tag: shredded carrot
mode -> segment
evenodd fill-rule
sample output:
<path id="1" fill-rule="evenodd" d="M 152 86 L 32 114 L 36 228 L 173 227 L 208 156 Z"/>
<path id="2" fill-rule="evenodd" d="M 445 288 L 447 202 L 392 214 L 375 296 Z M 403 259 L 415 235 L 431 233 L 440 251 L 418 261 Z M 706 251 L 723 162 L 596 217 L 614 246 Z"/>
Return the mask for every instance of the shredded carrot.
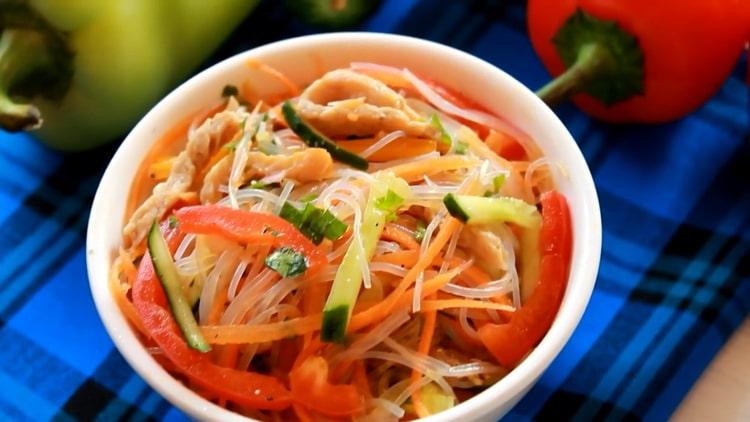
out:
<path id="1" fill-rule="evenodd" d="M 175 160 L 177 156 L 171 156 L 151 164 L 149 172 L 149 178 L 155 181 L 160 181 L 164 180 L 168 177 Z"/>
<path id="2" fill-rule="evenodd" d="M 422 302 L 421 309 L 425 311 L 436 311 L 451 308 L 489 309 L 497 310 L 507 312 L 514 312 L 515 308 L 506 304 L 466 299 L 445 299 L 441 300 L 427 300 Z"/>
<path id="3" fill-rule="evenodd" d="M 364 393 L 366 397 L 372 397 L 372 394 L 368 380 L 366 370 L 364 363 L 364 360 L 359 359 L 354 362 L 353 373 L 353 377 L 355 385 Z"/>
<path id="4" fill-rule="evenodd" d="M 463 277 L 469 281 L 475 286 L 484 284 L 492 280 L 491 278 L 486 272 L 475 265 L 472 265 L 465 270 L 462 274 Z M 461 264 L 462 260 L 455 257 L 448 261 L 451 266 L 456 266 Z"/>
<path id="5" fill-rule="evenodd" d="M 322 314 L 315 314 L 285 321 L 256 325 L 227 325 L 221 326 L 213 325 L 200 327 L 204 336 L 209 343 L 214 344 L 255 344 L 269 342 L 279 340 L 287 337 L 301 335 L 319 329 L 322 319 Z"/>
<path id="6" fill-rule="evenodd" d="M 400 251 L 373 256 L 373 262 L 379 262 L 390 263 L 396 265 L 402 265 L 406 267 L 411 267 L 418 261 L 419 257 L 419 250 L 409 250 L 407 251 Z"/>
<path id="7" fill-rule="evenodd" d="M 439 157 L 426 159 L 398 165 L 389 168 L 395 175 L 404 179 L 408 182 L 415 182 L 424 179 L 424 177 L 447 171 L 476 167 L 479 162 L 475 159 L 460 155 L 449 155 Z M 489 153 L 495 155 L 490 150 Z"/>
<path id="8" fill-rule="evenodd" d="M 326 286 L 317 280 L 318 276 L 314 276 L 312 279 L 308 280 L 304 288 L 302 302 L 303 311 L 305 316 L 311 316 L 316 314 L 322 309 L 326 299 L 327 292 Z M 303 349 L 308 348 L 312 340 L 312 332 L 304 333 L 303 344 Z"/>
<path id="9" fill-rule="evenodd" d="M 390 313 L 395 305 L 395 301 L 401 296 L 416 279 L 416 277 L 426 269 L 438 255 L 442 249 L 448 242 L 455 231 L 460 227 L 461 223 L 456 219 L 452 217 L 447 217 L 440 225 L 438 233 L 428 247 L 424 254 L 421 255 L 419 259 L 397 286 L 395 289 L 384 301 L 386 305 L 386 313 Z"/>
<path id="10" fill-rule="evenodd" d="M 120 263 L 116 263 L 110 272 L 109 281 L 109 288 L 117 305 L 122 311 L 129 322 L 142 334 L 146 337 L 149 337 L 148 333 L 145 328 L 132 302 L 127 297 L 127 290 L 124 289 L 118 277 L 118 274 L 122 267 L 122 260 Z M 114 270 L 118 268 L 118 272 Z"/>
<path id="11" fill-rule="evenodd" d="M 284 85 L 288 90 L 291 97 L 296 97 L 300 95 L 300 90 L 297 85 L 293 82 L 283 73 L 269 65 L 252 59 L 249 59 L 246 63 L 249 68 L 258 70 L 276 79 Z"/>
<path id="12" fill-rule="evenodd" d="M 428 153 L 436 150 L 437 144 L 436 140 L 407 137 L 403 137 L 392 141 L 367 157 L 367 160 L 373 162 L 382 162 L 414 157 Z M 353 153 L 360 154 L 379 140 L 372 138 L 363 139 L 336 141 L 340 147 Z"/>
<path id="13" fill-rule="evenodd" d="M 400 229 L 393 224 L 389 224 L 391 223 L 385 225 L 382 233 L 381 238 L 388 240 L 394 241 L 399 244 L 403 248 L 413 250 L 419 249 L 420 245 L 415 241 L 414 237 Z"/>
<path id="14" fill-rule="evenodd" d="M 265 260 L 267 256 L 270 251 L 271 247 L 270 245 L 259 246 L 258 255 L 257 255 L 246 278 L 247 279 L 253 278 L 257 276 L 263 268 Z"/>
<path id="15" fill-rule="evenodd" d="M 391 314 L 393 309 L 410 308 L 414 292 L 411 288 L 400 294 L 394 291 L 383 301 L 371 307 L 352 316 L 349 326 L 349 331 L 355 331 L 384 319 Z M 438 275 L 424 282 L 422 288 L 422 298 L 436 292 L 448 283 L 459 274 L 458 269 L 454 269 Z"/>
<path id="16" fill-rule="evenodd" d="M 132 286 L 136 278 L 137 274 L 137 269 L 134 264 L 132 258 L 127 251 L 120 247 L 119 251 L 120 267 L 126 277 L 129 286 Z"/>
<path id="17" fill-rule="evenodd" d="M 207 341 L 212 344 L 255 344 L 273 341 L 292 336 L 303 335 L 318 330 L 322 320 L 322 314 L 318 313 L 286 321 L 256 325 L 214 325 L 201 327 L 202 332 Z M 406 307 L 411 304 L 414 289 L 409 289 L 401 293 L 393 292 L 383 301 L 366 310 L 353 315 L 350 324 L 350 331 L 355 331 L 386 318 L 390 314 L 392 309 Z M 422 297 L 435 293 L 459 274 L 458 268 L 453 269 L 423 282 Z M 311 344 L 315 343 L 316 339 L 312 339 Z"/>
<path id="18" fill-rule="evenodd" d="M 424 318 L 424 322 L 417 350 L 417 353 L 423 356 L 428 356 L 435 330 L 437 312 L 434 310 L 427 310 L 423 310 Z M 430 413 L 424 404 L 421 399 L 421 393 L 420 389 L 416 389 L 412 394 L 412 401 L 415 411 L 420 418 L 427 417 Z M 411 383 L 413 384 L 418 382 L 422 374 L 418 369 L 413 369 L 411 376 Z"/>

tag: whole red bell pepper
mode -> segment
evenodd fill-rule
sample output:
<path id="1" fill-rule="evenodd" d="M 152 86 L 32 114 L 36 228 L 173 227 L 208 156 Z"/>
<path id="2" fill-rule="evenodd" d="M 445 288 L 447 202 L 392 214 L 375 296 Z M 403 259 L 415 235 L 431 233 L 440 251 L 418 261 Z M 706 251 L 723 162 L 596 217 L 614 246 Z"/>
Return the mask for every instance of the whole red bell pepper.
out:
<path id="1" fill-rule="evenodd" d="M 602 120 L 616 122 L 664 122 L 682 117 L 700 106 L 717 91 L 733 69 L 750 34 L 750 1 L 740 0 L 529 0 L 527 17 L 529 34 L 534 48 L 548 70 L 557 78 L 537 92 L 550 105 L 570 97 L 585 112 Z"/>
<path id="2" fill-rule="evenodd" d="M 137 276 L 133 284 L 132 293 L 133 304 L 146 330 L 151 338 L 161 349 L 174 368 L 193 382 L 220 397 L 245 406 L 260 409 L 283 409 L 291 405 L 291 396 L 289 392 L 279 380 L 270 376 L 218 366 L 211 361 L 209 356 L 189 347 L 184 338 L 170 310 L 162 287 L 155 273 L 150 257 L 147 252 L 142 259 Z M 178 230 L 169 228 L 168 224 L 162 224 L 162 230 L 171 249 L 176 248 L 182 238 Z"/>
<path id="3" fill-rule="evenodd" d="M 484 345 L 503 366 L 512 368 L 538 343 L 549 329 L 557 313 L 567 282 L 572 250 L 572 229 L 568 206 L 564 197 L 556 191 L 544 193 L 541 198 L 542 212 L 542 225 L 540 236 L 541 259 L 539 281 L 531 296 L 522 307 L 513 314 L 509 322 L 504 324 L 487 323 L 478 330 L 480 339 Z"/>

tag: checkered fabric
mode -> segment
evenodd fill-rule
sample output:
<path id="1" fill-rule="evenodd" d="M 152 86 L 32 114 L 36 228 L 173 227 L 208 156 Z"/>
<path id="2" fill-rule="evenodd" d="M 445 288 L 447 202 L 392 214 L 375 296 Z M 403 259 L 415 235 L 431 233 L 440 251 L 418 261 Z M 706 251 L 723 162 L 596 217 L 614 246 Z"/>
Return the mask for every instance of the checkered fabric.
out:
<path id="1" fill-rule="evenodd" d="M 604 228 L 602 261 L 597 286 L 581 323 L 567 346 L 524 400 L 508 415 L 507 420 L 555 420 L 605 418 L 616 420 L 663 420 L 668 417 L 750 309 L 750 155 L 748 145 L 748 95 L 740 66 L 709 103 L 678 123 L 652 126 L 615 126 L 593 121 L 570 105 L 558 108 L 559 115 L 577 140 L 594 175 L 600 197 Z M 88 153 L 67 156 L 44 148 L 26 135 L 0 134 L 0 416 L 0 420 L 145 420 L 182 420 L 186 417 L 154 392 L 128 367 L 107 336 L 92 305 L 85 268 L 84 238 L 88 212 L 99 177 L 114 151 L 112 146 Z M 520 1 L 487 1 L 389 0 L 359 29 L 412 35 L 454 46 L 491 62 L 533 88 L 541 86 L 549 77 L 535 56 L 526 34 L 524 4 Z M 206 65 L 257 45 L 315 31 L 289 18 L 277 1 L 263 1 L 258 9 Z"/>

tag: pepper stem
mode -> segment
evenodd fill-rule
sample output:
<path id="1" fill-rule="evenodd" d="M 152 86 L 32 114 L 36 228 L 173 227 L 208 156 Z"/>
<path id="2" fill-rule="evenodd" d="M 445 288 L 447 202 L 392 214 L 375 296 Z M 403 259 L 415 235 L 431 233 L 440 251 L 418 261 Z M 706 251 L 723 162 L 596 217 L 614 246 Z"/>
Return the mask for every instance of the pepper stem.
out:
<path id="1" fill-rule="evenodd" d="M 570 98 L 571 96 L 584 91 L 590 82 L 598 77 L 611 66 L 610 55 L 606 48 L 597 43 L 591 43 L 582 46 L 579 50 L 576 60 L 567 70 L 535 92 L 544 102 L 550 106 L 554 106 Z"/>
<path id="2" fill-rule="evenodd" d="M 32 30 L 16 29 L 5 29 L 0 37 L 0 127 L 11 132 L 33 129 L 39 127 L 42 122 L 40 111 L 34 105 L 16 102 L 13 98 L 13 90 L 17 87 L 25 84 L 34 78 L 42 78 L 54 69 L 55 61 L 43 35 Z"/>

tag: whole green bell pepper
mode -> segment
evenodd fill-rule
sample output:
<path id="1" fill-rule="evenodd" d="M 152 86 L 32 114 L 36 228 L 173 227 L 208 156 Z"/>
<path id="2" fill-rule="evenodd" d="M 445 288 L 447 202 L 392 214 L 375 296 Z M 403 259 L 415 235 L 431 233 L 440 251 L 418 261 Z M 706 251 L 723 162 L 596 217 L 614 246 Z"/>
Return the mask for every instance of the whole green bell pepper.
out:
<path id="1" fill-rule="evenodd" d="M 132 126 L 136 120 L 172 86 L 183 79 L 214 50 L 257 4 L 255 0 L 0 0 L 0 127 L 10 131 L 36 129 L 37 138 L 54 148 L 64 150 L 83 150 L 113 140 Z"/>

